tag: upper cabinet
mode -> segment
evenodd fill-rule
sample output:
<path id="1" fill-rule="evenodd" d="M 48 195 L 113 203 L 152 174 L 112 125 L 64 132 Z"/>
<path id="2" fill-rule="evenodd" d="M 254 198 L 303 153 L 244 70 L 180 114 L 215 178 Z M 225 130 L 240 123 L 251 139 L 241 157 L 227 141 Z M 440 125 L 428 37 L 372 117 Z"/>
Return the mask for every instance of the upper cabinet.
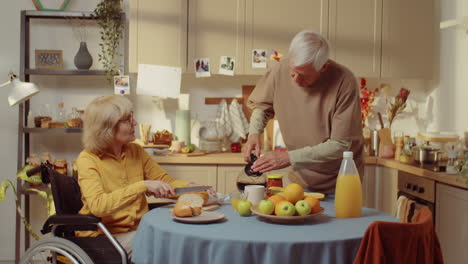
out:
<path id="1" fill-rule="evenodd" d="M 382 46 L 382 64 L 381 77 L 400 78 L 418 78 L 429 79 L 433 78 L 434 68 L 434 50 L 435 30 L 438 30 L 438 23 L 436 23 L 434 4 L 434 0 L 383 0 Z"/>
<path id="2" fill-rule="evenodd" d="M 245 6 L 245 0 L 190 0 L 188 3 L 189 7 L 188 40 L 188 53 L 187 72 L 194 72 L 194 61 L 198 58 L 210 58 L 211 73 L 215 74 L 218 72 L 221 56 L 226 56 L 235 57 L 236 60 L 235 73 L 240 74 L 244 73 L 244 28 Z"/>
<path id="3" fill-rule="evenodd" d="M 286 56 L 288 51 L 290 42 L 294 35 L 300 31 L 306 29 L 314 30 L 327 36 L 328 26 L 328 0 L 297 0 L 293 1 L 275 0 L 246 0 L 245 42 L 245 74 L 263 74 L 267 69 L 262 69 L 252 68 L 252 55 L 253 49 L 265 49 L 267 52 L 275 50 Z M 274 61 L 269 61 L 270 66 Z"/>
<path id="4" fill-rule="evenodd" d="M 330 12 L 329 37 L 331 45 L 330 56 L 333 59 L 351 69 L 356 76 L 369 77 L 379 77 L 381 68 L 381 33 L 382 13 L 382 0 L 330 0 Z"/>
<path id="5" fill-rule="evenodd" d="M 184 72 L 186 68 L 187 44 L 187 0 L 130 0 L 130 16 L 129 39 L 129 72 L 138 72 L 138 64 L 152 64 L 181 67 Z"/>
<path id="6" fill-rule="evenodd" d="M 211 74 L 217 74 L 221 56 L 231 56 L 236 58 L 235 74 L 262 75 L 267 69 L 252 68 L 252 54 L 254 49 L 261 49 L 267 52 L 277 51 L 287 56 L 290 42 L 296 33 L 305 29 L 314 30 L 329 38 L 331 43 L 330 57 L 355 72 L 355 76 L 385 78 L 416 78 L 429 79 L 433 78 L 434 45 L 436 25 L 433 0 L 296 0 L 292 1 L 276 0 L 177 0 L 168 1 L 158 0 L 130 0 L 130 52 L 129 59 L 131 72 L 136 72 L 139 63 L 179 66 L 188 72 L 194 73 L 194 61 L 198 58 L 210 58 Z M 268 60 L 269 67 L 276 61 Z"/>

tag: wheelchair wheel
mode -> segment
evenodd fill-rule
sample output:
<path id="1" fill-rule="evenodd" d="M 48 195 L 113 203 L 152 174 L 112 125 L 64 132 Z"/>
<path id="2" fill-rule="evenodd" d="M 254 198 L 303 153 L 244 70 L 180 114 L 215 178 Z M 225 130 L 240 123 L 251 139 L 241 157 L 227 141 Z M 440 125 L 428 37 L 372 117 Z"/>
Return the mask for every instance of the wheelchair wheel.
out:
<path id="1" fill-rule="evenodd" d="M 50 238 L 44 239 L 35 244 L 26 251 L 24 256 L 21 261 L 22 264 L 35 263 L 33 264 L 40 263 L 54 263 L 73 264 L 93 264 L 93 262 L 90 258 L 82 249 L 72 242 L 62 238 L 56 237 L 52 237 Z"/>

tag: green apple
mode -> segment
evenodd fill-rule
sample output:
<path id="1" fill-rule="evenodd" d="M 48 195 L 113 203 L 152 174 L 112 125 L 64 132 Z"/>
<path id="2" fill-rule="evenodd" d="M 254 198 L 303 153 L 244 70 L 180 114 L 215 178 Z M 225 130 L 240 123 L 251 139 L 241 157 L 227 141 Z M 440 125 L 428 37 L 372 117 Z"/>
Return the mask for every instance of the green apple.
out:
<path id="1" fill-rule="evenodd" d="M 275 210 L 276 215 L 281 216 L 292 216 L 295 214 L 296 210 L 294 205 L 290 202 L 286 201 L 282 201 L 276 206 L 278 206 L 277 210 Z"/>
<path id="2" fill-rule="evenodd" d="M 259 204 L 259 208 L 260 212 L 265 214 L 270 215 L 274 212 L 275 206 L 273 202 L 269 200 L 261 200 Z"/>
<path id="3" fill-rule="evenodd" d="M 238 211 L 240 216 L 249 216 L 251 213 L 251 209 L 252 203 L 249 201 L 245 200 L 241 200 L 240 202 L 239 200 L 237 207 L 237 211 Z"/>
<path id="4" fill-rule="evenodd" d="M 301 200 L 296 203 L 295 208 L 297 212 L 300 216 L 304 216 L 310 214 L 311 210 L 311 207 L 309 203 L 304 200 Z"/>

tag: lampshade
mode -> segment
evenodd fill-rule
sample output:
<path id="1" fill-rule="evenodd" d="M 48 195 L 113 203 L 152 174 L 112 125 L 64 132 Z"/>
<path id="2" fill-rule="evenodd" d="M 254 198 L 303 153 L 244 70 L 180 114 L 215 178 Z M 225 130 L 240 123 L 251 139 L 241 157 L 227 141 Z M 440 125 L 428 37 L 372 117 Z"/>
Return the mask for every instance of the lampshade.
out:
<path id="1" fill-rule="evenodd" d="M 37 86 L 33 83 L 25 82 L 20 81 L 14 74 L 10 74 L 10 81 L 0 85 L 0 87 L 6 86 L 11 84 L 12 88 L 8 97 L 8 101 L 10 106 L 14 106 L 15 105 L 23 102 L 27 100 L 39 92 L 39 90 Z"/>

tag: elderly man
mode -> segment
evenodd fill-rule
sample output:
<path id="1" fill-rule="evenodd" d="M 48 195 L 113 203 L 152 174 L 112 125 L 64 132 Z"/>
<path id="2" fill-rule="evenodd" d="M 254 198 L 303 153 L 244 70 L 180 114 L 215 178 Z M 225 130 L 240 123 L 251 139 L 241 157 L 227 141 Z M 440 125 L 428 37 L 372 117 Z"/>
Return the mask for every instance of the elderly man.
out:
<path id="1" fill-rule="evenodd" d="M 356 78 L 349 69 L 329 59 L 329 45 L 326 39 L 316 32 L 306 30 L 299 33 L 291 41 L 288 58 L 270 68 L 257 84 L 248 101 L 248 106 L 253 109 L 249 131 L 249 137 L 243 152 L 247 162 L 250 158 L 249 154 L 254 150 L 258 157 L 260 153 L 260 136 L 268 120 L 276 115 L 288 152 L 268 152 L 257 160 L 252 167 L 253 171 L 266 172 L 287 167 L 292 165 L 293 170 L 289 175 L 290 180 L 297 183 L 310 190 L 333 194 L 335 188 L 337 175 L 339 171 L 343 151 L 351 150 L 354 154 L 356 164 L 362 177 L 363 171 L 363 139 L 362 134 L 359 90 Z"/>

